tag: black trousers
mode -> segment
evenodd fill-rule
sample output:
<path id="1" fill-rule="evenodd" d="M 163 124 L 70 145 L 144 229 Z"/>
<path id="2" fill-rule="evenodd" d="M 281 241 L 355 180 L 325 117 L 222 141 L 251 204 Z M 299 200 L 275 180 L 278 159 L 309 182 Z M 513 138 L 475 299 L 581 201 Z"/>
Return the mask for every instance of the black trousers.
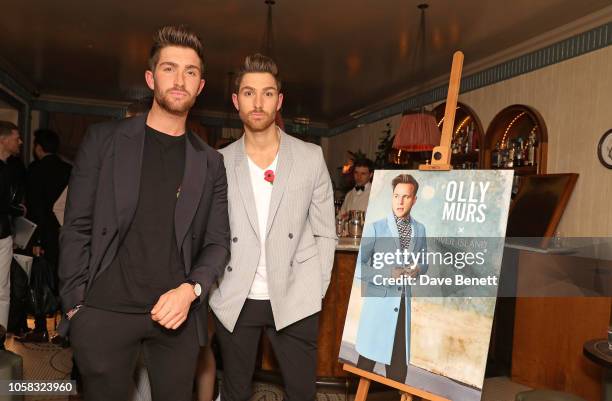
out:
<path id="1" fill-rule="evenodd" d="M 386 377 L 390 379 L 401 383 L 405 383 L 407 372 L 406 350 L 405 319 L 405 298 L 402 296 L 399 309 L 391 359 L 391 363 L 386 365 Z M 373 372 L 376 362 L 360 355 L 357 363 L 357 367 L 366 371 Z"/>
<path id="2" fill-rule="evenodd" d="M 196 332 L 195 319 L 191 314 L 187 321 L 177 330 L 167 330 L 152 320 L 149 314 L 134 314 L 113 312 L 86 306 L 81 308 L 71 320 L 70 327 L 70 338 L 75 357 L 83 382 L 85 401 L 128 401 L 133 390 L 133 373 L 135 369 L 138 355 L 142 351 L 149 374 L 153 401 L 191 401 L 198 354 L 200 349 Z"/>
<path id="3" fill-rule="evenodd" d="M 58 295 L 59 283 L 58 271 L 59 249 L 59 230 L 50 230 L 52 231 L 45 236 L 44 255 L 45 260 L 49 263 L 52 269 L 53 281 L 53 288 L 56 296 Z M 47 332 L 46 314 L 38 314 L 34 316 L 34 331 L 39 332 Z"/>
<path id="4" fill-rule="evenodd" d="M 269 339 L 280 367 L 285 387 L 286 401 L 312 401 L 316 399 L 316 365 L 317 361 L 318 313 L 305 318 L 289 326 L 277 331 L 274 322 L 270 301 L 247 299 L 239 317 L 233 332 L 229 332 L 215 316 L 216 335 L 220 348 L 223 364 L 223 379 L 221 395 L 221 401 L 249 401 L 252 394 L 252 379 L 255 367 L 258 345 L 263 330 Z"/>

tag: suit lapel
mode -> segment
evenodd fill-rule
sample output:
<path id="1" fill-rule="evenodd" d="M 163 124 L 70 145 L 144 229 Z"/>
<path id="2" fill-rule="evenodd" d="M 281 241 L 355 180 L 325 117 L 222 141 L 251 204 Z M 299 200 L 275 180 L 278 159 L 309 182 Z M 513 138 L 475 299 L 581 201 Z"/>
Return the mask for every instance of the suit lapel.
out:
<path id="1" fill-rule="evenodd" d="M 401 249 L 400 242 L 399 233 L 397 228 L 397 224 L 393 213 L 390 213 L 387 217 L 387 224 L 391 234 L 395 241 L 397 249 Z"/>
<path id="2" fill-rule="evenodd" d="M 257 214 L 253 190 L 251 183 L 250 174 L 245 146 L 244 145 L 244 134 L 237 142 L 237 146 L 235 152 L 234 166 L 237 184 L 246 213 L 253 230 L 256 234 L 257 238 L 261 241 L 259 230 Z"/>
<path id="3" fill-rule="evenodd" d="M 283 131 L 279 129 L 280 133 L 280 141 L 277 164 L 270 203 L 269 212 L 266 229 L 266 238 L 268 234 L 275 216 L 279 207 L 282 198 L 287 187 L 293 163 L 293 155 L 291 151 L 291 147 L 287 135 Z"/>
<path id="4" fill-rule="evenodd" d="M 125 121 L 121 127 L 115 141 L 114 158 L 114 170 L 115 200 L 119 231 L 119 238 L 122 241 L 132 220 L 137 205 L 139 193 L 145 134 L 145 126 L 146 114 Z"/>
<path id="5" fill-rule="evenodd" d="M 181 249 L 183 240 L 188 231 L 199 204 L 204 188 L 207 172 L 207 159 L 199 140 L 194 134 L 188 132 L 185 144 L 186 148 L 185 153 L 185 168 L 178 198 L 175 209 L 175 214 L 174 218 L 176 239 L 178 249 Z"/>

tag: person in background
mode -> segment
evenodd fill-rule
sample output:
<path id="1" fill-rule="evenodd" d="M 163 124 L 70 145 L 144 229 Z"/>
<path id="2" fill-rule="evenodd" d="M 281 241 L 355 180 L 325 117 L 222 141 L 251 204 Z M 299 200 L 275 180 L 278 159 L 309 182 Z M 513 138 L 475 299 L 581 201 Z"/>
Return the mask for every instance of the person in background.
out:
<path id="1" fill-rule="evenodd" d="M 40 129 L 34 132 L 34 155 L 36 160 L 31 163 L 28 168 L 26 191 L 26 202 L 28 210 L 27 217 L 38 226 L 30 242 L 33 244 L 32 253 L 34 257 L 44 257 L 52 267 L 55 283 L 57 283 L 57 268 L 59 256 L 59 223 L 53 212 L 53 205 L 67 185 L 72 167 L 58 156 L 60 144 L 59 136 L 56 132 L 46 129 Z M 15 339 L 22 342 L 47 342 L 49 338 L 46 323 L 46 315 L 35 315 L 35 330 Z"/>
<path id="2" fill-rule="evenodd" d="M 10 304 L 10 268 L 13 257 L 12 220 L 13 217 L 25 215 L 25 208 L 20 204 L 15 179 L 7 162 L 10 156 L 18 156 L 22 142 L 18 128 L 15 124 L 7 121 L 0 121 L 0 327 L 0 333 L 4 336 L 8 324 L 8 320 Z M 4 338 L 2 338 L 0 346 L 4 347 Z"/>
<path id="3" fill-rule="evenodd" d="M 349 210 L 355 210 L 366 211 L 367 209 L 371 186 L 371 178 L 372 180 L 374 170 L 372 161 L 368 159 L 358 159 L 353 166 L 353 174 L 355 185 L 346 195 L 338 216 L 343 219 L 347 219 Z"/>

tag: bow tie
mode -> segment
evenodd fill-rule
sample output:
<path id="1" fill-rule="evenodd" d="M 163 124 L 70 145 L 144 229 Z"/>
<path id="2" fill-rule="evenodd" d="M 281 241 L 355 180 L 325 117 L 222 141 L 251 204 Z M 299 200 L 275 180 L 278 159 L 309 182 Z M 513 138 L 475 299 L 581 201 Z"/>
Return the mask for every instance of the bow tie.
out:
<path id="1" fill-rule="evenodd" d="M 365 185 L 357 185 L 353 188 L 357 191 L 364 191 L 365 189 Z"/>

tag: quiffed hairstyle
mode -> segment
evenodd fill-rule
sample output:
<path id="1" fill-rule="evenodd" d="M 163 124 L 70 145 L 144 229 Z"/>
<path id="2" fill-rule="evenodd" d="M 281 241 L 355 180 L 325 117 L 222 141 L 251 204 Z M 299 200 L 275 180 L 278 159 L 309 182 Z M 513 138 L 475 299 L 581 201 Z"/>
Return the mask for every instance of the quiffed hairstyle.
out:
<path id="1" fill-rule="evenodd" d="M 245 74 L 250 73 L 269 73 L 275 78 L 277 86 L 277 90 L 281 92 L 281 83 L 278 72 L 278 68 L 275 62 L 270 58 L 259 53 L 245 57 L 244 64 L 238 70 L 234 84 L 234 94 L 239 92 L 241 82 Z"/>
<path id="2" fill-rule="evenodd" d="M 204 68 L 203 44 L 200 38 L 191 29 L 184 25 L 169 25 L 161 28 L 156 32 L 153 38 L 153 44 L 150 51 L 149 62 L 149 69 L 153 72 L 159 60 L 159 56 L 162 49 L 169 46 L 173 46 L 184 47 L 192 49 L 196 52 L 200 59 L 200 64 L 201 74 L 203 74 Z"/>
<path id="3" fill-rule="evenodd" d="M 55 132 L 51 130 L 47 129 L 39 129 L 34 132 L 34 145 L 40 145 L 44 152 L 54 154 L 59 151 L 60 142 L 59 135 Z"/>
<path id="4" fill-rule="evenodd" d="M 394 190 L 397 185 L 400 184 L 409 184 L 413 185 L 414 189 L 414 193 L 412 193 L 416 195 L 417 191 L 418 191 L 419 185 L 412 175 L 408 174 L 400 174 L 393 179 L 391 185 L 393 189 Z"/>
<path id="5" fill-rule="evenodd" d="M 17 130 L 18 132 L 18 127 L 13 123 L 8 121 L 4 121 L 0 120 L 0 137 L 9 135 L 13 132 L 11 131 Z"/>
<path id="6" fill-rule="evenodd" d="M 357 167 L 364 167 L 368 168 L 368 169 L 371 174 L 374 170 L 374 166 L 373 162 L 369 159 L 368 158 L 364 158 L 362 159 L 358 159 L 354 162 L 353 167 L 353 169 Z"/>

